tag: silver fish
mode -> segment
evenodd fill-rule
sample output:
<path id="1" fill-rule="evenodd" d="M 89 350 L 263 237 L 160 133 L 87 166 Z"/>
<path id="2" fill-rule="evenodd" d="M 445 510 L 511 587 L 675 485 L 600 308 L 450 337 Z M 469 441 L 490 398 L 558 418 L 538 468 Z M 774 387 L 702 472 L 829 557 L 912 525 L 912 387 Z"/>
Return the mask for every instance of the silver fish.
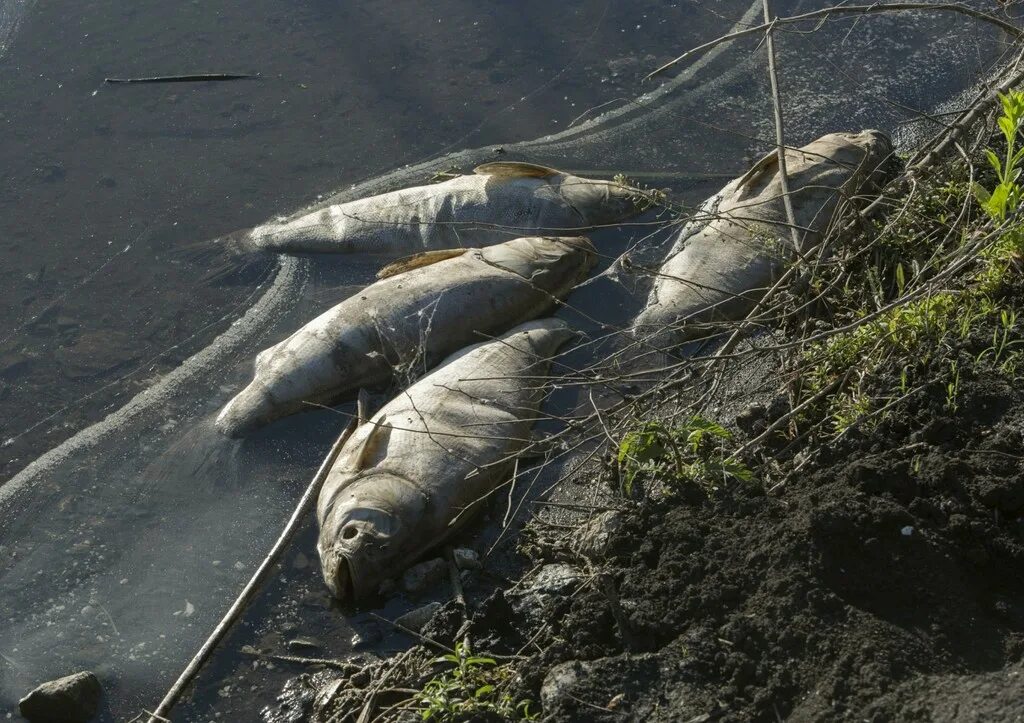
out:
<path id="1" fill-rule="evenodd" d="M 545 313 L 585 278 L 596 258 L 592 245 L 585 237 L 526 237 L 483 249 L 428 252 L 391 265 L 378 274 L 383 278 L 324 313 L 281 342 L 256 356 L 254 380 L 225 406 L 215 424 L 225 435 L 238 436 L 277 418 L 308 408 L 308 403 L 328 403 L 362 387 L 372 387 L 390 380 L 395 368 L 414 362 L 425 369 L 458 349 Z"/>
<path id="2" fill-rule="evenodd" d="M 289 253 L 319 252 L 398 256 L 429 250 L 488 246 L 514 236 L 530 234 L 564 234 L 622 221 L 638 212 L 636 190 L 613 182 L 581 178 L 539 165 L 499 161 L 478 166 L 471 175 L 462 175 L 436 184 L 413 187 L 327 207 L 289 220 L 259 226 L 232 240 L 243 248 Z"/>
<path id="3" fill-rule="evenodd" d="M 458 530 L 487 494 L 508 478 L 513 456 L 528 443 L 530 429 L 544 394 L 537 378 L 547 375 L 551 357 L 574 333 L 560 320 L 547 319 L 522 324 L 499 338 L 460 351 L 392 401 L 355 430 L 342 449 L 323 486 L 318 501 L 319 540 L 318 549 L 324 578 L 333 595 L 342 600 L 356 600 L 373 594 L 383 580 L 392 578 Z"/>
<path id="4" fill-rule="evenodd" d="M 742 319 L 763 295 L 787 261 L 793 258 L 793 243 L 785 209 L 777 155 L 774 151 L 704 204 L 697 218 L 682 229 L 654 281 L 646 306 L 633 322 L 635 335 L 665 342 L 679 342 L 699 336 L 698 330 L 716 322 Z M 859 133 L 830 133 L 799 149 L 786 150 L 788 183 L 799 237 L 805 249 L 818 243 L 832 222 L 842 199 L 855 203 L 877 194 L 896 169 L 891 141 L 880 131 L 866 130 Z"/>

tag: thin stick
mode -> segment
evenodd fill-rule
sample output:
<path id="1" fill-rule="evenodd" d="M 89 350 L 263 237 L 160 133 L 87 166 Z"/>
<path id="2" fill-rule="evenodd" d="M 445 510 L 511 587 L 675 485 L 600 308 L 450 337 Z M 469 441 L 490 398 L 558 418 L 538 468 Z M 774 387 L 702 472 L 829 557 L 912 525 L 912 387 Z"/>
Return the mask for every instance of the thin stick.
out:
<path id="1" fill-rule="evenodd" d="M 454 550 L 450 545 L 446 549 L 446 558 L 449 575 L 450 584 L 452 588 L 453 594 L 462 612 L 463 623 L 460 627 L 460 632 L 462 632 L 462 647 L 468 656 L 470 649 L 469 620 L 469 613 L 463 587 L 461 583 L 460 572 L 454 556 Z"/>
<path id="2" fill-rule="evenodd" d="M 797 230 L 795 216 L 789 189 L 784 134 L 783 113 L 776 66 L 776 58 L 774 44 L 774 29 L 776 20 L 771 17 L 769 0 L 763 0 L 764 19 L 768 26 L 766 33 L 766 46 L 768 57 L 768 67 L 773 103 L 776 139 L 776 149 L 779 167 L 781 188 L 784 206 L 794 247 L 798 255 L 801 253 L 802 240 Z"/>
<path id="3" fill-rule="evenodd" d="M 386 618 L 375 613 L 371 612 L 370 617 L 387 624 L 399 631 L 414 637 L 423 643 L 434 646 L 445 652 L 454 654 L 455 651 L 439 642 L 424 635 L 401 624 L 396 621 Z"/>
<path id="4" fill-rule="evenodd" d="M 155 714 L 147 710 L 143 709 L 143 711 L 131 719 L 126 723 L 135 723 L 138 721 L 142 720 L 143 716 L 149 716 L 151 720 L 155 715 Z M 159 717 L 156 719 L 162 723 L 171 723 L 170 719 Z"/>
<path id="5" fill-rule="evenodd" d="M 297 505 L 290 518 L 269 552 L 227 612 L 166 694 L 151 717 L 150 722 L 164 719 L 185 689 L 202 668 L 212 653 L 240 616 L 287 546 L 316 497 L 330 469 L 343 446 L 358 424 L 354 419 L 337 438 Z M 361 402 L 364 393 L 360 392 Z"/>
<path id="6" fill-rule="evenodd" d="M 348 661 L 335 659 L 317 658 L 267 653 L 262 653 L 255 650 L 243 650 L 242 653 L 262 659 L 302 665 L 320 665 L 348 671 L 362 669 L 366 666 Z"/>
<path id="7" fill-rule="evenodd" d="M 196 82 L 216 82 L 259 78 L 259 75 L 247 74 L 236 74 L 209 73 L 205 74 L 198 74 L 129 78 L 105 78 L 103 82 L 111 84 L 134 84 L 157 83 Z"/>
<path id="8" fill-rule="evenodd" d="M 763 33 L 771 24 L 780 25 L 793 24 L 816 18 L 825 18 L 833 14 L 871 14 L 919 10 L 956 12 L 996 26 L 1017 38 L 1024 35 L 1019 28 L 999 18 L 960 4 L 950 3 L 934 4 L 917 2 L 881 4 L 836 6 L 778 19 L 760 26 L 754 26 L 725 35 L 691 49 L 648 74 L 643 80 L 647 80 L 691 56 L 712 48 L 725 42 L 744 36 Z"/>

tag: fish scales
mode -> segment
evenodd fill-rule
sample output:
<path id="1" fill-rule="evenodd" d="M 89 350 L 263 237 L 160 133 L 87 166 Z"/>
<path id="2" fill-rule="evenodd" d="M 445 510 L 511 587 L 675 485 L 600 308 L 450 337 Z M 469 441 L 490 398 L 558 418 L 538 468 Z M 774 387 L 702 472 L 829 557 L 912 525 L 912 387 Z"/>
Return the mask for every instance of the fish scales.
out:
<path id="1" fill-rule="evenodd" d="M 673 343 L 696 337 L 710 323 L 740 319 L 748 313 L 795 254 L 785 208 L 777 155 L 773 152 L 754 165 L 745 175 L 727 184 L 716 196 L 706 202 L 692 221 L 679 232 L 667 257 L 657 272 L 645 306 L 633 324 L 638 335 Z M 815 247 L 831 225 L 842 200 L 856 204 L 877 194 L 895 171 L 891 141 L 879 131 L 869 130 L 858 133 L 831 133 L 799 149 L 786 149 L 787 173 L 797 232 L 803 248 Z"/>
<path id="2" fill-rule="evenodd" d="M 613 182 L 581 178 L 541 166 L 522 163 L 491 163 L 477 168 L 475 172 L 435 184 L 413 187 L 331 206 L 288 220 L 255 227 L 242 245 L 267 251 L 289 253 L 342 253 L 395 256 L 428 250 L 484 246 L 527 234 L 566 234 L 625 219 L 637 212 L 636 190 Z"/>
<path id="3" fill-rule="evenodd" d="M 574 333 L 561 320 L 549 319 L 525 323 L 497 339 L 472 346 L 449 357 L 439 367 L 391 401 L 352 434 L 329 473 L 318 500 L 319 548 L 325 582 L 336 596 L 346 600 L 372 594 L 382 580 L 396 576 L 430 549 L 440 544 L 470 518 L 475 505 L 507 478 L 515 454 L 528 444 L 532 424 L 544 395 L 542 379 L 548 374 L 550 359 Z"/>
<path id="4" fill-rule="evenodd" d="M 425 264 L 380 280 L 326 312 L 257 357 L 253 382 L 227 405 L 216 421 L 221 431 L 234 437 L 265 423 L 316 404 L 328 403 L 362 387 L 371 388 L 391 379 L 396 368 L 413 373 L 412 364 L 425 370 L 449 353 L 544 313 L 584 278 L 596 259 L 592 245 L 584 238 L 529 237 L 482 249 L 473 249 L 434 262 L 413 260 L 405 265 Z"/>

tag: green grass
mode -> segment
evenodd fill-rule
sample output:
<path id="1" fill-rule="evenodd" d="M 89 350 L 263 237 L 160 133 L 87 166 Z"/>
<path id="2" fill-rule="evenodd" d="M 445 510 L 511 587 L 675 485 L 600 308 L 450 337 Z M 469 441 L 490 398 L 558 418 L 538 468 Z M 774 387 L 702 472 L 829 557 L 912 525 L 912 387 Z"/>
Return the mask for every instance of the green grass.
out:
<path id="1" fill-rule="evenodd" d="M 876 224 L 877 237 L 870 253 L 849 253 L 853 261 L 839 267 L 830 280 L 826 275 L 811 284 L 823 295 L 830 312 L 845 324 L 864 323 L 803 349 L 804 386 L 813 393 L 842 378 L 842 388 L 828 399 L 824 413 L 834 433 L 841 433 L 915 388 L 936 382 L 945 388 L 947 410 L 956 411 L 961 372 L 977 374 L 993 371 L 1015 378 L 1020 359 L 1021 334 L 1012 297 L 1024 277 L 1024 223 L 1019 213 L 1024 194 L 1020 184 L 1024 149 L 1019 139 L 1024 121 L 1024 93 L 1014 92 L 1000 97 L 1004 114 L 998 119 L 1003 148 L 983 151 L 990 169 L 988 191 L 982 179 L 969 184 L 966 180 L 966 164 L 951 170 L 944 181 L 920 184 L 910 204 L 902 209 L 895 222 Z M 939 284 L 928 285 L 931 279 L 979 239 L 990 239 L 974 259 Z M 988 333 L 991 337 L 966 370 L 956 358 L 957 350 L 976 349 Z M 970 192 L 982 213 L 970 214 Z M 869 320 L 869 315 L 890 306 L 896 299 L 898 304 Z M 835 273 L 845 274 L 844 284 L 835 284 Z M 899 379 L 887 388 L 879 380 Z M 912 286 L 927 293 L 908 294 Z"/>

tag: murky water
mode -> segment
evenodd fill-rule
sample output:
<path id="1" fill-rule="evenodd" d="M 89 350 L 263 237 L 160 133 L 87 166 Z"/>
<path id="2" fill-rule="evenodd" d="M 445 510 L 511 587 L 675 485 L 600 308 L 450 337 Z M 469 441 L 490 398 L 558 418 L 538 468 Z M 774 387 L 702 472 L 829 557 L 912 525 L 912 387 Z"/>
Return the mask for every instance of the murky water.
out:
<path id="1" fill-rule="evenodd" d="M 224 3 L 0 2 L 0 262 L 5 273 L 0 306 L 0 477 L 0 620 L 0 714 L 39 681 L 88 666 L 107 686 L 110 719 L 124 719 L 153 706 L 231 601 L 275 536 L 344 418 L 326 411 L 292 417 L 243 442 L 222 440 L 210 428 L 213 414 L 242 382 L 256 353 L 369 281 L 376 267 L 340 258 L 232 259 L 209 252 L 206 240 L 298 207 L 338 188 L 349 197 L 422 181 L 438 170 L 501 158 L 523 158 L 580 172 L 636 174 L 694 204 L 766 149 L 773 132 L 763 54 L 752 41 L 723 46 L 680 72 L 641 85 L 642 75 L 682 50 L 760 19 L 760 2 L 524 2 Z M 788 134 L 798 144 L 827 131 L 874 126 L 897 133 L 914 114 L 953 98 L 985 74 L 1003 48 L 996 34 L 965 19 L 919 15 L 842 20 L 815 35 L 786 34 L 779 40 Z M 245 667 L 236 650 L 252 640 L 283 640 L 283 629 L 315 635 L 336 655 L 368 620 L 332 609 L 320 585 L 308 531 L 288 554 L 282 578 L 269 587 L 213 666 L 221 672 Z M 212 674 L 201 682 L 189 716 L 247 718 L 277 691 L 228 689 Z M 103 86 L 102 78 L 186 72 L 260 72 L 259 80 L 193 85 Z M 600 321 L 624 320 L 636 309 L 628 289 L 590 287 L 571 301 Z M 650 230 L 643 226 L 602 232 L 597 242 L 611 255 Z M 781 15 L 817 7 L 792 1 L 776 8 Z"/>

